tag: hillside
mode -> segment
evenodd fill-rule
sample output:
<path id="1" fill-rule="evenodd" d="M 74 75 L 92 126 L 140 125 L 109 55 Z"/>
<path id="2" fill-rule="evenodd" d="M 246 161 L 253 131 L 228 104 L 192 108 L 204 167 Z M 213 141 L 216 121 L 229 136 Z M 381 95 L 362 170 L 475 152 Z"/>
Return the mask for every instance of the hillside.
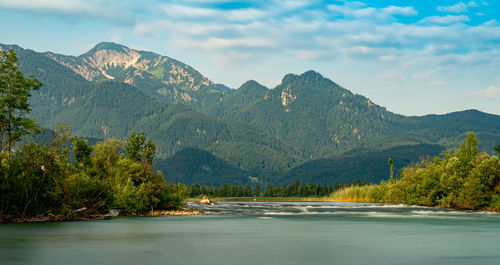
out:
<path id="1" fill-rule="evenodd" d="M 247 104 L 233 105 L 228 106 L 224 101 L 235 95 L 238 91 L 233 93 L 212 108 L 218 110 L 212 113 L 226 118 L 239 119 L 247 122 L 267 133 L 276 135 L 302 152 L 302 156 L 312 159 L 338 155 L 354 148 L 369 148 L 380 150 L 402 145 L 429 144 L 439 144 L 447 147 L 458 146 L 467 131 L 475 131 L 480 141 L 482 149 L 491 152 L 500 138 L 500 116 L 488 114 L 473 110 L 440 115 L 431 115 L 420 117 L 408 117 L 390 112 L 363 96 L 354 94 L 330 80 L 313 71 L 309 71 L 299 75 L 288 74 L 284 77 L 281 84 L 274 88 L 269 90 L 258 99 L 254 99 Z"/>
<path id="2" fill-rule="evenodd" d="M 200 149 L 190 148 L 186 148 L 179 151 L 174 155 L 166 159 L 157 159 L 155 162 L 155 167 L 162 171 L 167 181 L 171 183 L 177 183 L 190 184 L 195 183 L 201 185 L 217 186 L 226 183 L 232 183 L 236 185 L 246 184 L 249 180 L 250 173 L 230 165 L 225 161 L 220 159 L 208 152 Z"/>
<path id="3" fill-rule="evenodd" d="M 423 158 L 430 158 L 439 155 L 445 148 L 439 145 L 420 144 L 414 145 L 399 146 L 380 151 L 376 151 L 367 149 L 356 149 L 337 156 L 309 161 L 291 169 L 282 176 L 282 181 L 285 182 L 289 179 L 294 179 L 305 182 L 312 181 L 315 183 L 334 183 L 336 180 L 340 185 L 348 181 L 352 183 L 355 180 L 366 181 L 372 183 L 377 183 L 389 177 L 389 172 L 388 159 L 391 158 L 394 162 L 394 169 L 396 178 L 399 174 L 399 170 L 408 165 L 416 162 Z"/>
<path id="4" fill-rule="evenodd" d="M 226 116 L 230 116 L 241 109 L 249 106 L 263 98 L 266 93 L 269 89 L 266 87 L 253 80 L 249 80 L 242 85 L 231 93 L 229 93 L 218 102 L 201 110 L 205 112 L 214 115 L 223 117 Z"/>

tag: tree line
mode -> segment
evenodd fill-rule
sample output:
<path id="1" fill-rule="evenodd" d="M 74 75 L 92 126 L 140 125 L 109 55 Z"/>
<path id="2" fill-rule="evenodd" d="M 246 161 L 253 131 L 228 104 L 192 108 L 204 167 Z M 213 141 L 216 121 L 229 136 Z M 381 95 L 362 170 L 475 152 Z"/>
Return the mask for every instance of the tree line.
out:
<path id="1" fill-rule="evenodd" d="M 132 132 L 128 139 L 123 142 L 116 139 L 109 139 L 91 146 L 85 139 L 71 136 L 68 126 L 61 125 L 53 132 L 52 140 L 45 144 L 36 143 L 22 140 L 41 131 L 36 122 L 25 117 L 31 111 L 28 101 L 32 91 L 39 89 L 43 85 L 32 76 L 25 78 L 19 70 L 16 54 L 13 50 L 0 51 L 0 221 L 46 217 L 52 220 L 70 220 L 80 218 L 96 218 L 108 213 L 110 209 L 118 209 L 125 212 L 142 212 L 158 209 L 177 209 L 183 206 L 183 202 L 188 192 L 184 186 L 167 184 L 161 172 L 153 172 L 153 159 L 157 148 L 151 141 L 146 139 L 144 132 L 138 133 Z"/>
<path id="2" fill-rule="evenodd" d="M 309 184 L 301 183 L 298 180 L 291 184 L 282 186 L 274 186 L 270 184 L 265 186 L 265 189 L 259 185 L 252 185 L 248 184 L 244 185 L 225 184 L 215 187 L 195 184 L 193 185 L 187 186 L 188 192 L 191 198 L 195 198 L 203 196 L 222 197 L 323 197 L 328 196 L 333 192 L 345 187 L 369 185 L 368 183 L 357 180 L 352 183 L 352 184 L 347 181 L 341 185 L 339 182 L 335 181 L 334 185 L 316 184 L 309 182 Z"/>

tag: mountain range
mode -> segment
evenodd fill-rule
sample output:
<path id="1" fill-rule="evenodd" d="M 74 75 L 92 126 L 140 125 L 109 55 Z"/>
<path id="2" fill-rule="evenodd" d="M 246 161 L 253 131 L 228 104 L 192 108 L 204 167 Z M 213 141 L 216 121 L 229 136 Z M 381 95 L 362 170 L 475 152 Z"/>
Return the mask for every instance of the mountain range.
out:
<path id="1" fill-rule="evenodd" d="M 392 113 L 363 96 L 355 94 L 312 70 L 299 75 L 289 74 L 283 77 L 281 84 L 270 89 L 251 79 L 235 90 L 213 82 L 191 67 L 177 60 L 151 52 L 134 50 L 122 45 L 107 42 L 99 44 L 80 56 L 67 56 L 49 52 L 40 53 L 13 45 L 0 45 L 0 50 L 14 49 L 18 55 L 20 70 L 27 75 L 33 75 L 45 85 L 30 98 L 33 118 L 46 128 L 54 128 L 58 122 L 67 122 L 75 135 L 102 139 L 113 137 L 124 139 L 132 131 L 143 131 L 158 145 L 157 168 L 163 172 L 167 180 L 175 182 L 217 185 L 224 183 L 290 183 L 298 179 L 305 182 L 328 183 L 357 179 L 375 182 L 388 177 L 387 158 L 392 157 L 398 169 L 424 156 L 438 155 L 443 149 L 458 146 L 468 131 L 475 131 L 479 139 L 481 149 L 491 152 L 500 139 L 500 116 L 473 110 L 461 111 L 443 115 L 407 116 Z"/>

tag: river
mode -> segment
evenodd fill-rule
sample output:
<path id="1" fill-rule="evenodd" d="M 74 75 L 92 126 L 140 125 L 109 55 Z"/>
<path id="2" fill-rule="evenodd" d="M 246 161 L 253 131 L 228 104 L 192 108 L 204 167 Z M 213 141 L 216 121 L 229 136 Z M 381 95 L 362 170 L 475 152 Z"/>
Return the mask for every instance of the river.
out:
<path id="1" fill-rule="evenodd" d="M 0 224 L 0 265 L 35 264 L 39 265 L 96 264 L 167 264 L 218 265 L 309 264 L 454 264 L 500 264 L 500 213 L 419 207 L 409 207 L 404 205 L 321 202 L 219 202 L 215 206 L 199 206 L 210 214 L 198 216 L 121 217 L 103 221 L 44 223 Z"/>

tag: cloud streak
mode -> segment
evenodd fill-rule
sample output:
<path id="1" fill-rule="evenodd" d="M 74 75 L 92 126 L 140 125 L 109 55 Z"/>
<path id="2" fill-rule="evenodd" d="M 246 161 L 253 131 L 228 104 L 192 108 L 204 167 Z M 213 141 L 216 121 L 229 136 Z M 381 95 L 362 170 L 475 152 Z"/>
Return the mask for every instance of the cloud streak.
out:
<path id="1" fill-rule="evenodd" d="M 135 19 L 132 8 L 136 6 L 130 1 L 124 1 L 120 3 L 117 3 L 113 1 L 95 0 L 18 0 L 14 1 L 4 0 L 0 0 L 0 7 L 8 9 L 27 11 L 39 13 L 56 14 L 58 15 L 69 16 L 73 18 L 99 18 L 124 23 L 133 23 Z"/>
<path id="2" fill-rule="evenodd" d="M 468 93 L 465 93 L 464 96 L 465 98 L 474 99 L 491 99 L 500 97 L 500 86 L 490 86 L 485 90 Z"/>

